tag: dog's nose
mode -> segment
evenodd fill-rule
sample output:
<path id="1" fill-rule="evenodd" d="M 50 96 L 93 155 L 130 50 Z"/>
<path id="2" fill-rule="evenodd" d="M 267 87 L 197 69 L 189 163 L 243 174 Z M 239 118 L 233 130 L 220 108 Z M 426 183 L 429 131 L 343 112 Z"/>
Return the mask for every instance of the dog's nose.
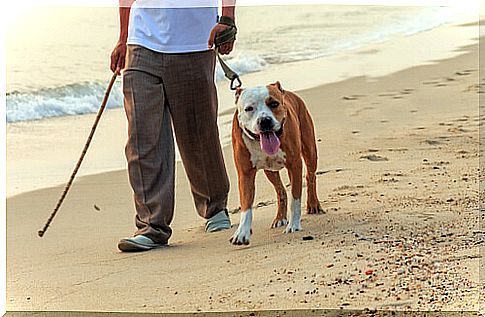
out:
<path id="1" fill-rule="evenodd" d="M 265 132 L 270 131 L 272 130 L 274 126 L 272 118 L 270 117 L 264 116 L 266 117 L 262 117 L 258 118 L 258 125 L 261 131 L 261 132 Z"/>

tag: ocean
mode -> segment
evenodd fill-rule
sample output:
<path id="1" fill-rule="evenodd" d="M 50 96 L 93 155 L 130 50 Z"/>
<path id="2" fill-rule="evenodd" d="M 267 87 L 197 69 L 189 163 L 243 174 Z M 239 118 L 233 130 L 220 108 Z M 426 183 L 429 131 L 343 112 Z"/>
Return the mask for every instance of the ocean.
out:
<path id="1" fill-rule="evenodd" d="M 10 123 L 95 113 L 98 109 L 111 74 L 109 70 L 109 58 L 118 36 L 118 9 L 113 7 L 38 7 L 20 15 L 7 24 L 6 37 L 6 61 L 7 71 L 6 122 Z M 320 5 L 300 5 L 296 6 L 273 6 L 237 7 L 238 38 L 234 52 L 225 58 L 229 65 L 244 78 L 244 74 L 259 72 L 285 64 L 328 57 L 375 43 L 385 42 L 399 36 L 409 36 L 452 22 L 454 14 L 451 7 L 411 7 Z M 107 107 L 112 108 L 122 107 L 121 83 L 119 79 L 111 94 Z M 215 75 L 218 81 L 226 80 L 219 66 Z"/>

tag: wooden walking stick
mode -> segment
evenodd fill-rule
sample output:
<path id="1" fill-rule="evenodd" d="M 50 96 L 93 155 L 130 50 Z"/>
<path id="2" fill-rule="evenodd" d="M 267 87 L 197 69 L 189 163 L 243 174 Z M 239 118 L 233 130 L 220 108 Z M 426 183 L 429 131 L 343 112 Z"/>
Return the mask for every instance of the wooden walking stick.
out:
<path id="1" fill-rule="evenodd" d="M 43 229 L 38 231 L 38 236 L 43 237 L 50 224 L 57 213 L 67 194 L 80 167 L 83 160 L 90 144 L 99 121 L 104 110 L 112 88 L 117 76 L 117 72 L 114 72 L 106 91 L 101 105 L 86 142 L 80 157 L 61 196 L 58 201 L 53 211 L 44 226 Z"/>

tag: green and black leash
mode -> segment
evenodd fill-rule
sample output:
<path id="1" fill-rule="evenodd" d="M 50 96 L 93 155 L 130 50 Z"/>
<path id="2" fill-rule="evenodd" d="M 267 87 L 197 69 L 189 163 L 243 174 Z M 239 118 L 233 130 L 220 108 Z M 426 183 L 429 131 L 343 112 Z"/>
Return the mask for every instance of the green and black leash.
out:
<path id="1" fill-rule="evenodd" d="M 230 27 L 217 34 L 214 40 L 216 48 L 216 52 L 220 65 L 224 72 L 226 78 L 227 78 L 231 81 L 230 86 L 230 90 L 235 90 L 243 85 L 240 79 L 238 74 L 230 68 L 227 64 L 221 57 L 219 53 L 219 46 L 227 42 L 234 42 L 236 39 L 237 29 L 234 21 L 232 18 L 225 16 L 221 16 L 218 22 L 220 24 L 226 25 Z"/>

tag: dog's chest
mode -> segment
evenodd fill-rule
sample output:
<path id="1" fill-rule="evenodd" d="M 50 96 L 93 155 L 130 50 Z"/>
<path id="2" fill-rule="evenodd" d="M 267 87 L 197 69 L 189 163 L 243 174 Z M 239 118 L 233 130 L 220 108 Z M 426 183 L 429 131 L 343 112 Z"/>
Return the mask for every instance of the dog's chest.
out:
<path id="1" fill-rule="evenodd" d="M 262 151 L 260 146 L 259 141 L 250 139 L 250 138 L 243 134 L 243 140 L 250 154 L 250 157 L 253 167 L 257 169 L 257 170 L 261 169 L 274 171 L 278 171 L 285 167 L 286 159 L 286 153 L 279 149 L 277 153 L 273 156 L 269 156 Z"/>

